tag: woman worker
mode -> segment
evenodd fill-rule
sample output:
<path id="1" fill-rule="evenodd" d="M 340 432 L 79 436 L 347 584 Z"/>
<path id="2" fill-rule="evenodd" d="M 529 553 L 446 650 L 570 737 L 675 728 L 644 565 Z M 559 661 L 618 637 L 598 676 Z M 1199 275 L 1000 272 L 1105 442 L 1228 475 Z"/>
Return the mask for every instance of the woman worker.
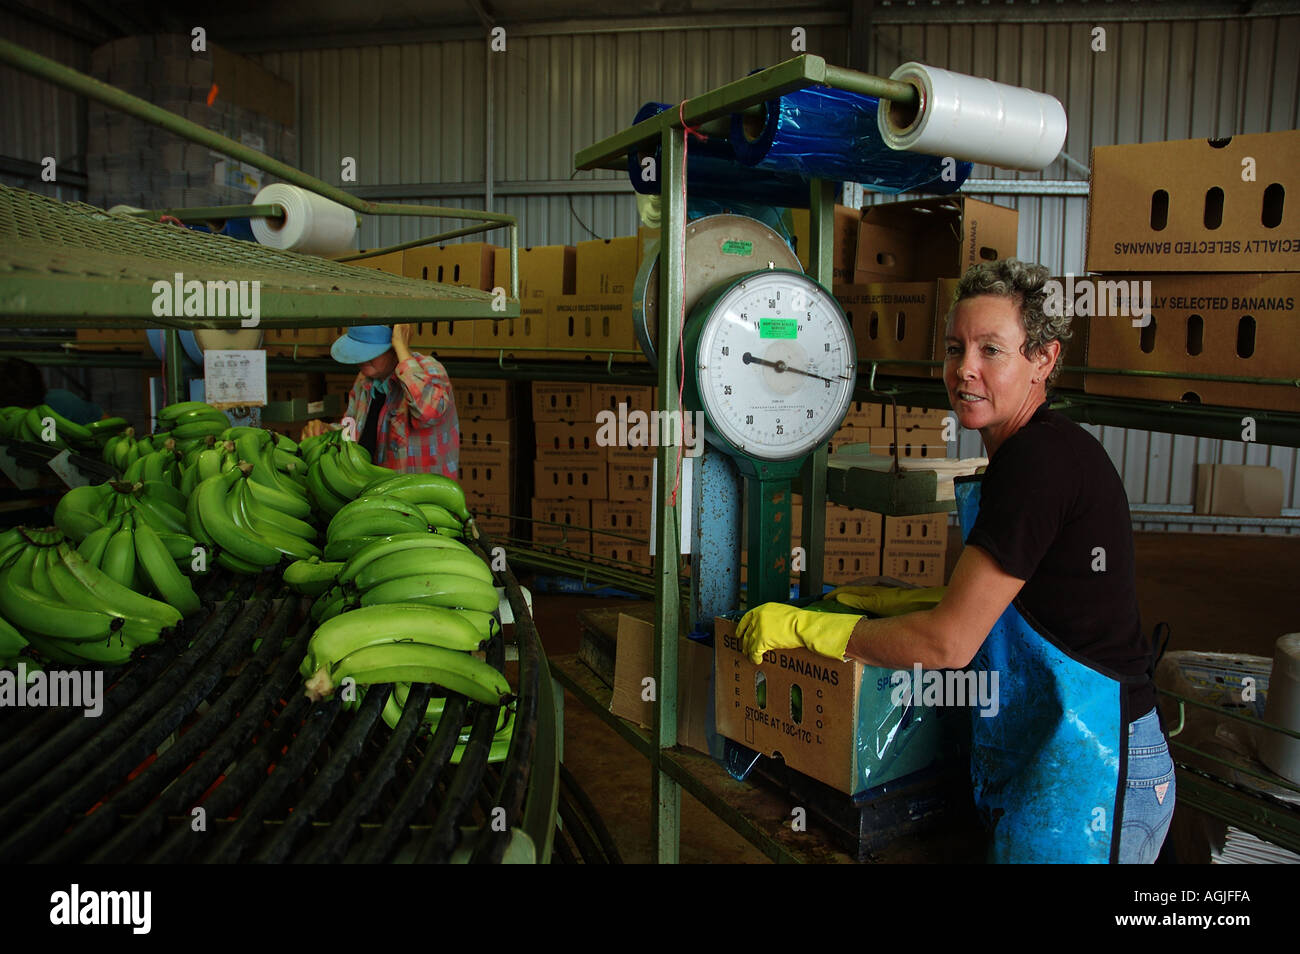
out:
<path id="1" fill-rule="evenodd" d="M 980 431 L 991 462 L 982 476 L 958 480 L 957 501 L 965 546 L 941 601 L 926 610 L 880 619 L 804 611 L 772 602 L 753 609 L 739 623 L 745 650 L 757 664 L 765 650 L 801 648 L 894 670 L 965 668 L 998 673 L 999 705 L 972 711 L 972 775 L 976 804 L 991 835 L 990 858 L 1000 862 L 1153 862 L 1168 831 L 1175 800 L 1174 769 L 1155 707 L 1152 650 L 1140 628 L 1131 522 L 1124 486 L 1104 449 L 1081 427 L 1048 407 L 1046 396 L 1069 332 L 1069 318 L 1044 314 L 1046 268 L 1011 260 L 973 266 L 961 280 L 946 324 L 945 386 L 960 425 Z M 850 587 L 835 591 L 837 600 L 864 610 L 872 605 Z"/>
<path id="2" fill-rule="evenodd" d="M 338 363 L 358 365 L 360 370 L 349 397 L 345 416 L 356 423 L 356 440 L 368 451 L 375 463 L 398 471 L 440 473 L 455 479 L 459 468 L 459 425 L 451 383 L 444 367 L 435 358 L 409 351 L 410 324 L 391 326 L 353 326 L 335 341 L 330 353 Z M 332 426 L 321 420 L 311 420 L 302 428 L 302 439 L 327 431 Z"/>

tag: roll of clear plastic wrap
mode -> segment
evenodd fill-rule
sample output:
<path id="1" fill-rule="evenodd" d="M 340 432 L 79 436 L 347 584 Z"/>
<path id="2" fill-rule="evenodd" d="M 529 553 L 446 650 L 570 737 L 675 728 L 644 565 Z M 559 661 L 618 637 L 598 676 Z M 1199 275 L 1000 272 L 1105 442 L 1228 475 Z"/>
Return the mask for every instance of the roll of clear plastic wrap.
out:
<path id="1" fill-rule="evenodd" d="M 692 198 L 744 202 L 775 207 L 805 208 L 809 207 L 809 183 L 807 178 L 797 173 L 751 168 L 738 163 L 728 140 L 709 137 L 703 140 L 690 139 L 687 153 L 687 190 Z M 652 153 L 629 152 L 628 157 L 628 173 L 630 181 L 637 193 L 659 195 L 660 191 L 658 176 L 662 165 L 661 146 L 657 143 Z M 633 121 L 634 125 L 672 107 L 665 103 L 649 102 L 640 107 Z M 647 158 L 653 158 L 653 165 L 643 165 Z"/>
<path id="2" fill-rule="evenodd" d="M 1276 644 L 1264 719 L 1271 724 L 1300 732 L 1300 632 L 1281 636 Z M 1259 746 L 1260 758 L 1271 770 L 1295 783 L 1300 783 L 1300 741 L 1270 730 L 1261 730 Z"/>
<path id="3" fill-rule="evenodd" d="M 254 204 L 279 203 L 285 210 L 283 221 L 260 217 L 250 220 L 257 243 L 271 247 L 319 255 L 328 255 L 352 250 L 357 226 L 356 213 L 344 206 L 302 188 L 285 183 L 275 183 L 262 189 L 254 199 Z"/>
<path id="4" fill-rule="evenodd" d="M 832 88 L 808 87 L 765 102 L 761 116 L 733 113 L 730 140 L 737 161 L 752 168 L 797 174 L 803 177 L 854 182 L 882 193 L 921 192 L 947 194 L 958 190 L 972 171 L 970 162 L 945 163 L 943 157 L 896 150 L 882 140 L 877 119 L 879 99 Z"/>
<path id="5" fill-rule="evenodd" d="M 889 78 L 914 85 L 920 92 L 919 108 L 892 106 L 877 113 L 880 138 L 892 148 L 983 163 L 1016 170 L 1038 171 L 1055 161 L 1065 141 L 1068 125 L 1064 107 L 1051 95 L 912 62 L 899 66 Z"/>

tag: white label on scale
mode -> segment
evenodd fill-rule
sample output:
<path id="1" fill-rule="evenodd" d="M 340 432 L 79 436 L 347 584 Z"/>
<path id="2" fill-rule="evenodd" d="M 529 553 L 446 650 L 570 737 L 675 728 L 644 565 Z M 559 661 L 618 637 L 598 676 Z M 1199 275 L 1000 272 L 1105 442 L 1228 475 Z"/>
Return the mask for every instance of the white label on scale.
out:
<path id="1" fill-rule="evenodd" d="M 693 467 L 694 459 L 684 455 L 681 459 L 681 484 L 677 497 L 677 501 L 680 529 L 680 552 L 684 555 L 690 555 L 692 535 Z M 658 457 L 652 459 L 652 490 L 647 504 L 650 509 L 650 556 L 656 555 L 656 522 L 654 518 L 655 502 L 658 498 Z"/>
<path id="2" fill-rule="evenodd" d="M 218 408 L 242 406 L 264 406 L 267 402 L 266 367 L 266 352 L 262 350 L 216 350 L 204 352 L 205 399 L 208 404 Z"/>

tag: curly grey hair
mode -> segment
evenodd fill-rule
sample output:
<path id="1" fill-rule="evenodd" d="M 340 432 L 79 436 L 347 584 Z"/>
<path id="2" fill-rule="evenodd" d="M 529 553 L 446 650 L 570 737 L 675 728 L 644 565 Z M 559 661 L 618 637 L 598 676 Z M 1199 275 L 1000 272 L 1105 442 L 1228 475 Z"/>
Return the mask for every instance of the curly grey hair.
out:
<path id="1" fill-rule="evenodd" d="M 1061 374 L 1061 359 L 1072 336 L 1070 315 L 1051 316 L 1044 311 L 1047 292 L 1044 287 L 1051 272 L 1046 267 L 1013 259 L 1004 259 L 971 266 L 960 279 L 948 313 L 948 321 L 957 304 L 964 300 L 986 295 L 1009 297 L 1017 306 L 1026 338 L 1021 350 L 1026 358 L 1033 358 L 1050 341 L 1060 341 L 1062 350 L 1044 385 L 1050 388 Z"/>

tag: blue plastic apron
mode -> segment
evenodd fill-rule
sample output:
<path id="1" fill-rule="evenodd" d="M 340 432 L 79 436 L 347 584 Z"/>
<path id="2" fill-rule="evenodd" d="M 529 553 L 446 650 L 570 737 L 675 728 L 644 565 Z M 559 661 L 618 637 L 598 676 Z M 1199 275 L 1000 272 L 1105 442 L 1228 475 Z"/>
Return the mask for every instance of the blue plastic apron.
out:
<path id="1" fill-rule="evenodd" d="M 996 716 L 984 718 L 973 708 L 971 767 L 975 802 L 991 835 L 990 860 L 999 863 L 1105 863 L 1117 861 L 1127 762 L 1127 679 L 1103 672 L 1074 655 L 1027 618 L 1014 600 L 995 624 L 970 665 L 973 670 L 998 672 L 1000 701 Z M 979 512 L 982 477 L 958 478 L 955 488 L 963 541 L 967 538 Z"/>

